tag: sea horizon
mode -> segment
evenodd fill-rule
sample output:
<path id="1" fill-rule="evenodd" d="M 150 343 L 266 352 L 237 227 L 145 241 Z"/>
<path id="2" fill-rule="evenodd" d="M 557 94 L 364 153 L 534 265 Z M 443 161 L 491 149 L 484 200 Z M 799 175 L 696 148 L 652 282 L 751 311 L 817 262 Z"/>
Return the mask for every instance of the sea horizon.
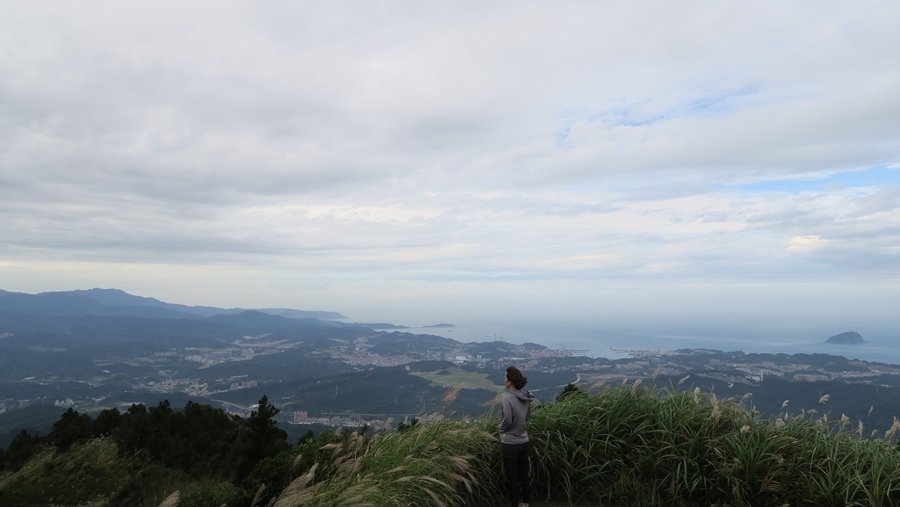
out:
<path id="1" fill-rule="evenodd" d="M 612 359 L 629 357 L 632 352 L 654 351 L 663 352 L 684 349 L 705 349 L 731 352 L 783 354 L 825 354 L 872 362 L 900 365 L 900 340 L 887 334 L 863 334 L 864 342 L 860 344 L 843 344 L 825 343 L 829 337 L 848 330 L 835 331 L 830 335 L 820 336 L 814 332 L 772 333 L 671 333 L 613 329 L 581 324 L 521 324 L 498 322 L 466 322 L 447 327 L 431 327 L 421 324 L 403 328 L 396 331 L 441 336 L 464 342 L 503 341 L 518 344 L 529 342 L 556 349 L 566 349 L 592 357 L 600 357 Z"/>

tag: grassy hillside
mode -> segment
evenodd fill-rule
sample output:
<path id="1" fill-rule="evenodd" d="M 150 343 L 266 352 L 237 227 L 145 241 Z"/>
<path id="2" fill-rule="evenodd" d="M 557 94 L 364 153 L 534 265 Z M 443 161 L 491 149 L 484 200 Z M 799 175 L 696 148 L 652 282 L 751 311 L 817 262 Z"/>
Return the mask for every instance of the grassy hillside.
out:
<path id="1" fill-rule="evenodd" d="M 273 406 L 246 420 L 232 418 L 211 407 L 190 404 L 177 413 L 162 405 L 146 410 L 136 408 L 117 417 L 111 412 L 95 420 L 72 413 L 60 421 L 46 441 L 20 439 L 20 445 L 34 445 L 29 455 L 11 448 L 7 456 L 30 456 L 27 460 L 0 473 L 0 505 L 158 506 L 165 497 L 180 506 L 409 505 L 471 506 L 502 504 L 503 484 L 495 416 L 467 422 L 449 419 L 423 423 L 371 438 L 349 431 L 306 436 L 292 448 L 272 426 Z M 718 505 L 722 506 L 841 505 L 878 506 L 900 505 L 900 421 L 880 431 L 879 439 L 864 439 L 861 434 L 870 435 L 843 418 L 830 417 L 761 420 L 734 400 L 719 400 L 709 393 L 656 391 L 632 384 L 590 394 L 574 391 L 559 401 L 535 407 L 530 422 L 535 497 L 560 505 Z M 101 438 L 90 437 L 98 425 L 112 428 Z"/>
<path id="2" fill-rule="evenodd" d="M 636 387 L 620 387 L 597 394 L 576 393 L 559 402 L 535 408 L 529 427 L 534 448 L 533 477 L 537 498 L 573 505 L 856 505 L 883 506 L 900 504 L 900 451 L 894 443 L 900 423 L 888 430 L 882 440 L 866 440 L 849 431 L 845 422 L 796 418 L 786 421 L 759 421 L 733 401 L 722 401 L 701 393 L 655 393 Z M 427 424 L 367 441 L 357 437 L 332 446 L 333 457 L 320 465 L 329 469 L 327 474 L 308 473 L 298 477 L 281 495 L 275 505 L 498 505 L 502 494 L 502 475 L 494 420 L 480 420 L 467 425 L 454 420 Z"/>

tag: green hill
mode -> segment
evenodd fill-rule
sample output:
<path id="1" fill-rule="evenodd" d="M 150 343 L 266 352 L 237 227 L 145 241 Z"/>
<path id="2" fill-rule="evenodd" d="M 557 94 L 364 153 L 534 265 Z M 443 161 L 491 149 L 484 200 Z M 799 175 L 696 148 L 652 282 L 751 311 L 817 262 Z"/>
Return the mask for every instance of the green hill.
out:
<path id="1" fill-rule="evenodd" d="M 504 494 L 495 418 L 490 415 L 470 421 L 439 419 L 375 436 L 327 429 L 318 436 L 309 434 L 290 447 L 270 419 L 277 410 L 263 401 L 252 418 L 244 420 L 192 403 L 179 412 L 163 406 L 92 418 L 68 412 L 45 440 L 20 436 L 0 457 L 0 505 L 45 505 L 63 501 L 68 505 L 156 505 L 177 490 L 179 506 L 332 505 L 500 505 Z M 900 505 L 900 422 L 879 430 L 879 439 L 863 439 L 870 429 L 853 426 L 846 418 L 797 416 L 787 420 L 761 420 L 736 399 L 721 400 L 706 392 L 654 391 L 634 384 L 588 394 L 575 390 L 560 400 L 535 407 L 528 426 L 533 448 L 532 469 L 535 499 L 568 505 Z"/>
<path id="2" fill-rule="evenodd" d="M 572 393 L 562 401 L 534 408 L 529 431 L 533 447 L 532 473 L 536 497 L 564 505 L 900 505 L 900 451 L 895 444 L 900 423 L 895 423 L 882 440 L 864 440 L 842 421 L 801 419 L 760 421 L 739 406 L 736 400 L 724 401 L 703 393 L 656 393 L 636 387 L 620 387 L 597 394 Z M 364 446 L 351 440 L 338 449 L 333 460 L 325 465 L 331 472 L 319 483 L 301 474 L 274 505 L 338 505 L 342 504 L 409 505 L 442 505 L 499 505 L 502 492 L 502 473 L 494 428 L 496 420 L 485 419 L 466 424 L 454 420 L 428 424 L 375 439 Z"/>

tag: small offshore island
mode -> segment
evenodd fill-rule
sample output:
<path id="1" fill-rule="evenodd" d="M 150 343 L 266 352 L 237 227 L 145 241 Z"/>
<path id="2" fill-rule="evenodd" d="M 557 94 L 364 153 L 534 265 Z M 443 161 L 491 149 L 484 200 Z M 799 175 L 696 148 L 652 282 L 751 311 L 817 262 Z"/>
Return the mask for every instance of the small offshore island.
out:
<path id="1" fill-rule="evenodd" d="M 864 343 L 862 336 L 857 332 L 851 331 L 847 331 L 831 337 L 826 340 L 826 343 L 837 344 L 860 344 Z"/>

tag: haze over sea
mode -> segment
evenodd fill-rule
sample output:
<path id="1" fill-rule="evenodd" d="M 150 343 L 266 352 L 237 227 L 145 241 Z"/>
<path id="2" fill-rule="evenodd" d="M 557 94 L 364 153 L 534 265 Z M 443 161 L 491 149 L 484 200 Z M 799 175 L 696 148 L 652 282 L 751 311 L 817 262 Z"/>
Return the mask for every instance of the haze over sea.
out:
<path id="1" fill-rule="evenodd" d="M 847 330 L 838 328 L 829 334 L 792 332 L 788 333 L 752 334 L 739 332 L 710 334 L 699 332 L 678 334 L 605 328 L 601 325 L 540 322 L 532 323 L 472 322 L 449 327 L 411 327 L 402 331 L 438 335 L 461 341 L 484 341 L 501 340 L 515 343 L 534 342 L 553 348 L 563 348 L 577 351 L 593 357 L 619 358 L 628 356 L 630 351 L 667 351 L 681 349 L 707 349 L 753 353 L 813 354 L 818 353 L 842 356 L 852 359 L 896 364 L 900 364 L 900 341 L 896 334 L 885 333 L 863 334 L 864 344 L 850 345 L 824 343 L 829 337 Z"/>

